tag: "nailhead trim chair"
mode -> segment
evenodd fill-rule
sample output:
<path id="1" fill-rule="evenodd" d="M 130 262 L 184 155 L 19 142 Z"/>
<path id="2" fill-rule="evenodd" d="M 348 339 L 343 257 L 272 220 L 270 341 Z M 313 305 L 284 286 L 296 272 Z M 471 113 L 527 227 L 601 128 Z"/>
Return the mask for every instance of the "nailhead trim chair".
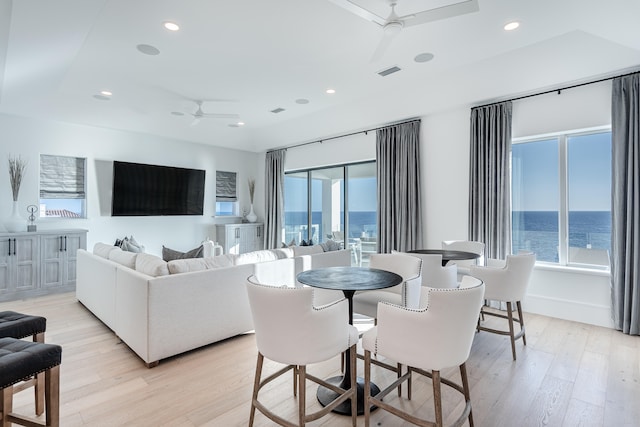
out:
<path id="1" fill-rule="evenodd" d="M 44 343 L 45 339 L 46 323 L 46 318 L 39 316 L 30 315 L 11 311 L 0 312 L 0 338 L 9 337 L 19 339 L 31 337 L 33 342 L 37 342 Z M 33 386 L 35 395 L 35 412 L 39 417 L 44 411 L 44 373 L 40 373 L 31 378 L 14 387 L 14 393 L 17 393 L 25 389 Z"/>
<path id="2" fill-rule="evenodd" d="M 477 327 L 478 331 L 485 331 L 510 337 L 513 361 L 516 360 L 515 340 L 522 338 L 524 346 L 526 342 L 524 319 L 522 312 L 521 302 L 524 298 L 536 260 L 535 253 L 522 253 L 515 255 L 508 255 L 502 268 L 487 266 L 471 266 L 470 271 L 471 275 L 484 281 L 486 286 L 485 296 L 486 300 L 506 302 L 506 312 L 483 307 L 481 311 L 482 319 L 485 315 L 507 319 L 509 330 L 505 331 L 483 326 L 479 319 Z M 518 314 L 517 318 L 513 318 L 513 302 L 515 302 Z M 519 333 L 514 333 L 514 322 L 519 323 L 520 329 Z M 497 260 L 487 260 L 488 265 L 496 265 Z"/>
<path id="3" fill-rule="evenodd" d="M 480 280 L 469 277 L 464 279 L 459 288 L 448 288 L 444 289 L 426 288 L 422 295 L 420 309 L 411 309 L 381 302 L 378 308 L 378 325 L 364 333 L 362 343 L 365 353 L 365 426 L 370 427 L 370 407 L 374 405 L 416 425 L 423 426 L 442 426 L 443 418 L 441 396 L 441 383 L 453 388 L 464 396 L 464 409 L 454 425 L 461 426 L 468 417 L 470 427 L 473 426 L 470 395 L 466 371 L 466 365 L 475 333 L 475 329 L 484 294 L 484 285 Z M 385 396 L 408 380 L 408 399 L 412 399 L 411 380 L 413 372 L 432 378 L 435 421 L 421 419 L 383 400 Z M 407 372 L 391 384 L 374 396 L 370 396 L 372 353 L 408 366 Z M 441 378 L 440 370 L 454 366 L 459 366 L 462 384 L 458 384 L 446 378 Z"/>
<path id="4" fill-rule="evenodd" d="M 273 422 L 290 427 L 303 426 L 308 422 L 321 418 L 347 399 L 351 399 L 352 425 L 356 426 L 357 407 L 356 396 L 356 345 L 358 341 L 358 330 L 349 323 L 348 302 L 345 298 L 316 308 L 313 304 L 313 288 L 304 287 L 271 286 L 258 283 L 255 277 L 251 276 L 247 281 L 247 290 L 254 322 L 256 340 L 258 352 L 250 415 L 249 426 L 253 425 L 256 408 Z M 298 421 L 294 423 L 268 409 L 259 399 L 261 390 L 265 385 L 292 369 L 294 376 L 293 394 L 298 396 Z M 350 347 L 351 388 L 344 390 L 307 373 L 307 365 L 322 362 L 339 355 Z M 313 413 L 306 413 L 306 379 L 338 392 L 338 397 L 323 408 Z M 264 358 L 288 365 L 262 380 Z"/>
<path id="5" fill-rule="evenodd" d="M 59 427 L 59 366 L 61 362 L 62 348 L 57 345 L 34 342 L 29 342 L 13 338 L 0 338 L 0 387 L 2 394 L 0 401 L 0 427 L 9 427 L 12 423 L 30 427 L 36 426 Z M 42 372 L 44 373 L 45 421 L 36 420 L 13 412 L 13 385 Z"/>

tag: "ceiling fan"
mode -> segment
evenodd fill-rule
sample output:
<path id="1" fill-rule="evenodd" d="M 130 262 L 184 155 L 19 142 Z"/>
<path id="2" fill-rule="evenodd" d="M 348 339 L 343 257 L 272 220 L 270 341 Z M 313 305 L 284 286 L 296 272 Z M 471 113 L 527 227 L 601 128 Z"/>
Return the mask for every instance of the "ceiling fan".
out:
<path id="1" fill-rule="evenodd" d="M 227 118 L 231 119 L 235 118 L 239 118 L 239 114 L 227 113 L 205 113 L 202 108 L 203 100 L 197 100 L 193 101 L 197 104 L 196 112 L 190 113 L 194 118 L 191 124 L 193 126 L 198 124 L 202 118 L 213 118 L 222 119 Z"/>
<path id="2" fill-rule="evenodd" d="M 375 51 L 372 58 L 372 63 L 381 59 L 394 38 L 401 32 L 403 28 L 422 24 L 478 11 L 478 0 L 449 0 L 448 4 L 414 13 L 401 16 L 397 15 L 395 8 L 398 4 L 400 0 L 385 0 L 391 10 L 388 16 L 384 18 L 356 3 L 356 0 L 330 0 L 331 2 L 353 13 L 382 27 L 383 31 L 383 37 Z M 364 2 L 361 0 L 358 3 Z"/>

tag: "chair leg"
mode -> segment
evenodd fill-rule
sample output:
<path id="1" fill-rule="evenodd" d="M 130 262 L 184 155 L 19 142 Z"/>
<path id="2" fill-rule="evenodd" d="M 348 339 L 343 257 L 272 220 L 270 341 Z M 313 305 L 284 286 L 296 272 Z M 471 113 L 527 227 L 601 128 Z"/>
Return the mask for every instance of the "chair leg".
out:
<path id="1" fill-rule="evenodd" d="M 356 362 L 357 358 L 356 351 L 356 344 L 351 348 L 350 355 L 350 360 L 349 362 L 351 365 L 350 373 L 351 377 L 351 383 L 354 393 L 351 400 L 352 427 L 356 427 L 357 425 L 357 376 L 357 367 Z M 365 407 L 366 405 L 366 399 L 365 401 Z"/>
<path id="2" fill-rule="evenodd" d="M 46 422 L 46 427 L 59 427 L 59 382 L 60 364 L 45 371 L 45 390 Z"/>
<path id="3" fill-rule="evenodd" d="M 262 354 L 258 352 L 255 375 L 251 406 L 250 417 L 248 426 L 252 427 L 254 422 L 256 408 L 255 403 L 257 399 L 262 369 L 264 358 Z"/>
<path id="4" fill-rule="evenodd" d="M 520 301 L 516 301 L 516 305 L 518 313 L 520 326 L 521 331 L 525 329 L 524 324 L 524 320 L 522 312 L 521 302 Z M 523 345 L 526 345 L 526 332 L 522 334 Z"/>
<path id="5" fill-rule="evenodd" d="M 299 375 L 299 370 L 298 372 L 299 367 L 298 366 L 294 366 L 292 370 L 293 372 L 293 396 L 296 397 L 297 395 L 297 383 Z"/>
<path id="6" fill-rule="evenodd" d="M 466 362 L 462 364 L 461 363 L 460 367 L 460 373 L 462 381 L 463 391 L 465 399 L 465 404 L 470 404 L 471 399 L 470 398 L 470 391 L 467 374 L 466 367 Z M 472 413 L 472 409 L 470 409 L 468 417 L 469 423 L 469 427 L 474 427 L 474 425 Z"/>
<path id="7" fill-rule="evenodd" d="M 45 377 L 44 373 L 40 373 L 35 376 L 35 384 L 34 388 L 35 400 L 35 412 L 37 416 L 41 416 L 44 411 L 45 407 Z M 33 342 L 45 343 L 45 336 L 44 332 L 33 335 Z"/>
<path id="8" fill-rule="evenodd" d="M 10 427 L 11 423 L 8 420 L 7 414 L 11 413 L 13 409 L 12 405 L 13 399 L 13 388 L 14 387 L 10 386 L 2 389 L 2 394 L 0 402 L 0 413 L 2 414 L 2 418 L 0 420 L 0 427 Z"/>
<path id="9" fill-rule="evenodd" d="M 514 362 L 516 359 L 515 338 L 514 334 L 513 317 L 512 308 L 512 304 L 511 302 L 507 302 L 507 313 L 509 328 L 509 333 L 511 344 L 512 354 Z"/>
<path id="10" fill-rule="evenodd" d="M 371 359 L 371 355 L 370 351 L 365 350 L 364 359 L 364 375 L 365 379 L 364 386 L 364 409 L 365 423 L 365 427 L 370 427 L 370 421 L 370 393 Z"/>
<path id="11" fill-rule="evenodd" d="M 441 393 L 440 371 L 432 371 L 432 377 L 433 389 L 434 401 L 435 419 L 435 423 L 436 427 L 442 427 L 443 425 Z"/>
<path id="12" fill-rule="evenodd" d="M 298 401 L 299 427 L 305 427 L 306 405 L 306 366 L 303 365 L 298 367 L 298 388 L 299 392 Z"/>
<path id="13" fill-rule="evenodd" d="M 397 378 L 399 379 L 402 375 L 402 364 L 398 363 L 397 364 Z M 398 387 L 398 396 L 401 397 L 402 395 L 402 384 L 399 384 Z"/>

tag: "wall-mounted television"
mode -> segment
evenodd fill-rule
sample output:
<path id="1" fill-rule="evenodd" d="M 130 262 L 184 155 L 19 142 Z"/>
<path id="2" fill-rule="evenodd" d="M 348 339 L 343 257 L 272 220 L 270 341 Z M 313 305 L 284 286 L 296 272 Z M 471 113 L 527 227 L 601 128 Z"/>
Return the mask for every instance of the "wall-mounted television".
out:
<path id="1" fill-rule="evenodd" d="M 113 163 L 112 216 L 157 216 L 180 215 L 203 215 L 205 178 L 205 171 L 194 169 L 114 161 Z"/>

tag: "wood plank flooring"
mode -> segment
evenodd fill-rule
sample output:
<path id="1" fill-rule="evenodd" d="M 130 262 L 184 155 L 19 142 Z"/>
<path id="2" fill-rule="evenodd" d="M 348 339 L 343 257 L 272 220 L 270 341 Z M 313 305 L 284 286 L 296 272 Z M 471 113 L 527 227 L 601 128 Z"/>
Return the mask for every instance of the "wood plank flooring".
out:
<path id="1" fill-rule="evenodd" d="M 243 335 L 162 361 L 157 367 L 148 370 L 136 355 L 75 299 L 74 292 L 20 301 L 0 303 L 0 309 L 47 316 L 46 342 L 63 345 L 63 362 L 61 368 L 61 425 L 66 427 L 83 426 L 247 426 L 256 355 L 254 334 Z M 527 346 L 516 342 L 518 361 L 512 362 L 508 338 L 484 332 L 476 334 L 468 366 L 475 425 L 491 427 L 506 426 L 640 426 L 640 337 L 625 335 L 609 329 L 525 313 L 527 329 Z M 416 375 L 412 400 L 400 399 L 393 392 L 386 400 L 417 412 L 421 416 L 432 416 L 431 382 Z M 291 377 L 287 376 L 269 386 L 262 398 L 268 405 L 293 418 L 297 411 L 291 392 Z M 444 390 L 444 414 L 450 423 L 455 417 L 451 413 L 461 411 L 462 404 L 457 394 Z M 309 369 L 320 378 L 338 375 L 340 363 L 337 358 Z M 396 417 L 381 411 L 374 411 L 371 426 L 405 426 Z M 18 410 L 33 415 L 32 391 L 28 390 L 16 395 L 14 407 Z M 331 427 L 350 426 L 350 418 L 332 414 L 309 425 Z M 374 366 L 372 376 L 379 385 L 388 384 L 394 374 Z M 270 421 L 258 412 L 255 426 L 273 426 Z M 314 384 L 307 389 L 309 405 L 316 407 Z M 267 372 L 274 372 L 278 366 L 271 362 L 264 365 Z M 458 381 L 457 370 L 442 372 Z M 363 373 L 362 361 L 358 361 L 359 376 Z M 364 418 L 360 417 L 357 425 L 364 425 Z"/>

